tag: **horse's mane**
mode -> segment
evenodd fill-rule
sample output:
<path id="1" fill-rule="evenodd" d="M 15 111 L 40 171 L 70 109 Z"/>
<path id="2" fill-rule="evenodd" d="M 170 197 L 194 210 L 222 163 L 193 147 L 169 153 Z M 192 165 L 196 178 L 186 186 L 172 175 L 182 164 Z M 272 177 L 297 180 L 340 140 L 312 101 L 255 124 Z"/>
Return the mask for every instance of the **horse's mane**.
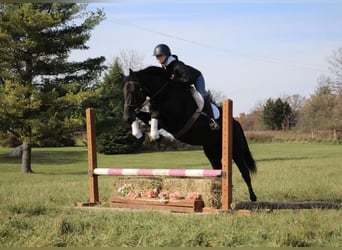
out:
<path id="1" fill-rule="evenodd" d="M 149 66 L 145 68 L 137 72 L 141 74 L 146 74 L 157 75 L 163 78 L 167 78 L 166 72 L 163 68 L 155 66 Z"/>
<path id="2" fill-rule="evenodd" d="M 164 81 L 170 81 L 170 80 L 166 72 L 163 68 L 155 66 L 149 66 L 137 72 L 136 73 L 141 76 L 143 75 L 146 76 L 153 76 L 159 78 Z M 173 88 L 182 89 L 188 89 L 189 87 L 189 85 L 179 82 L 173 81 L 173 84 L 171 85 Z"/>

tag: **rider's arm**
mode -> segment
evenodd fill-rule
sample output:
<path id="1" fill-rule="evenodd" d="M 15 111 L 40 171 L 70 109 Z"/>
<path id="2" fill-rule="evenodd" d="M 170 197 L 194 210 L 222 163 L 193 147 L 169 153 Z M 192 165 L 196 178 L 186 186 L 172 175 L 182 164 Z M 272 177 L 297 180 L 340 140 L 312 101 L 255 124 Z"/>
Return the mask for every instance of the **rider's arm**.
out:
<path id="1" fill-rule="evenodd" d="M 179 61 L 174 65 L 174 75 L 172 76 L 171 77 L 172 80 L 183 83 L 189 85 L 193 84 L 193 82 L 191 80 L 191 76 L 189 71 L 187 67 L 183 62 Z"/>

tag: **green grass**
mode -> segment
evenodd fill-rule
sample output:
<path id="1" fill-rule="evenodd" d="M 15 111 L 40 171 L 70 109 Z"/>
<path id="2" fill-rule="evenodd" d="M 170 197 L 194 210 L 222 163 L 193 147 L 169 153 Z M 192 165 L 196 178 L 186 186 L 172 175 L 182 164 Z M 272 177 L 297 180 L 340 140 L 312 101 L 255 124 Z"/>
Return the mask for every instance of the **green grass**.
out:
<path id="1" fill-rule="evenodd" d="M 342 214 L 340 210 L 274 210 L 271 214 L 264 211 L 253 212 L 249 218 L 235 214 L 213 214 L 205 215 L 173 214 L 148 211 L 122 211 L 106 209 L 74 209 L 74 201 L 88 201 L 87 159 L 86 149 L 80 147 L 74 148 L 51 148 L 33 149 L 32 167 L 36 174 L 20 174 L 20 159 L 12 159 L 8 157 L 9 149 L 0 148 L 0 247 L 81 246 L 295 246 L 309 246 L 314 247 L 325 246 L 342 247 Z M 258 173 L 252 177 L 255 191 L 260 201 L 287 201 L 324 200 L 334 202 L 342 202 L 342 187 L 341 183 L 342 171 L 342 145 L 279 143 L 266 143 L 264 144 L 251 144 L 251 150 L 257 162 Z M 187 152 L 165 152 L 107 156 L 98 154 L 99 167 L 198 168 L 210 168 L 209 164 L 201 151 L 189 151 Z M 248 191 L 236 167 L 233 167 L 233 200 L 248 200 Z M 111 192 L 112 177 L 100 177 L 100 200 L 108 201 Z"/>

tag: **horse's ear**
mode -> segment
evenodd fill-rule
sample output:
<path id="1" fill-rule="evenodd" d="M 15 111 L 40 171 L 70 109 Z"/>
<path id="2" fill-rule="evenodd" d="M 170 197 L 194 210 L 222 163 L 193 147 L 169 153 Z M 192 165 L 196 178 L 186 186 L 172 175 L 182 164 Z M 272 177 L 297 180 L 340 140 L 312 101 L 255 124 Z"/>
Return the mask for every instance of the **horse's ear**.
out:
<path id="1" fill-rule="evenodd" d="M 130 67 L 129 70 L 129 74 L 133 74 L 133 71 Z"/>

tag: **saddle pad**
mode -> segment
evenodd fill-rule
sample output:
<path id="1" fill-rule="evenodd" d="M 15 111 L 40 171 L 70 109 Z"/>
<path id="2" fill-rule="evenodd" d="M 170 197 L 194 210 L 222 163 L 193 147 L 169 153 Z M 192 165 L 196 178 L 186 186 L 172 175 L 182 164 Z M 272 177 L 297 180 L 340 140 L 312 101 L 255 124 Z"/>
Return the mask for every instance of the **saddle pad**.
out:
<path id="1" fill-rule="evenodd" d="M 211 105 L 213 111 L 213 115 L 215 120 L 219 118 L 220 116 L 220 112 L 216 105 L 215 106 L 212 102 Z"/>

